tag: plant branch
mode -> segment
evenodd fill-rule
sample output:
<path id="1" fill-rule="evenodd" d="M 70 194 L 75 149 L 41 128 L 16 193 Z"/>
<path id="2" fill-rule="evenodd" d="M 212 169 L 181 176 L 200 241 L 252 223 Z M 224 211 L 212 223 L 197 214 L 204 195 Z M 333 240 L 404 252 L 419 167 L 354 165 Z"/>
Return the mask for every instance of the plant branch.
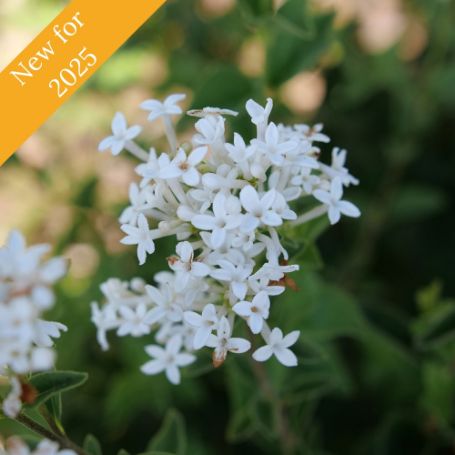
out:
<path id="1" fill-rule="evenodd" d="M 65 435 L 61 428 L 59 428 L 59 427 L 54 419 L 50 414 L 46 407 L 43 405 L 40 410 L 41 415 L 42 415 L 48 424 L 51 430 L 56 434 L 62 437 L 65 437 Z"/>
<path id="2" fill-rule="evenodd" d="M 263 364 L 262 363 L 251 360 L 252 369 L 254 374 L 259 382 L 260 388 L 264 396 L 269 402 L 272 408 L 274 416 L 276 430 L 279 436 L 283 455 L 289 455 L 294 454 L 297 445 L 298 439 L 291 428 L 289 419 L 285 405 L 282 400 L 278 395 L 272 385 Z"/>
<path id="3" fill-rule="evenodd" d="M 24 414 L 19 414 L 15 420 L 24 426 L 28 428 L 47 439 L 58 443 L 60 446 L 62 448 L 71 450 L 75 452 L 79 455 L 88 455 L 83 449 L 65 437 L 65 436 L 56 434 L 30 418 Z"/>

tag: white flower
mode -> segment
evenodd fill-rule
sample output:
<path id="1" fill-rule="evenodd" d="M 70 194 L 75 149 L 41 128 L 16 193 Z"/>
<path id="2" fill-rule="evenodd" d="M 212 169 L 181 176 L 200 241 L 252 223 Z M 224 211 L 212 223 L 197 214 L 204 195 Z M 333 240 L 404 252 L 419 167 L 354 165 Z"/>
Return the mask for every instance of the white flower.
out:
<path id="1" fill-rule="evenodd" d="M 141 188 L 146 187 L 151 181 L 161 177 L 161 173 L 163 169 L 167 168 L 170 164 L 171 160 L 168 154 L 163 153 L 158 157 L 156 156 L 156 152 L 152 149 L 149 155 L 148 161 L 136 167 L 137 174 L 143 177 L 141 184 Z"/>
<path id="2" fill-rule="evenodd" d="M 119 112 L 114 116 L 112 123 L 112 129 L 113 135 L 107 137 L 101 141 L 98 148 L 101 152 L 110 149 L 114 156 L 119 154 L 124 149 L 127 142 L 132 140 L 140 134 L 142 130 L 141 126 L 135 125 L 128 128 L 125 116 Z"/>
<path id="3" fill-rule="evenodd" d="M 291 210 L 286 202 L 285 198 L 280 192 L 276 192 L 275 198 L 271 208 L 274 213 L 278 215 L 281 219 L 286 220 L 293 220 L 297 219 L 297 214 Z"/>
<path id="4" fill-rule="evenodd" d="M 146 218 L 143 214 L 138 214 L 138 225 L 137 227 L 127 224 L 121 226 L 122 231 L 128 235 L 121 240 L 121 243 L 127 245 L 137 245 L 137 255 L 140 265 L 144 265 L 147 254 L 153 254 L 155 250 L 154 239 Z"/>
<path id="5" fill-rule="evenodd" d="M 65 332 L 69 329 L 65 325 L 58 322 L 54 322 L 42 320 L 38 320 L 35 325 L 35 333 L 33 338 L 36 345 L 42 347 L 50 347 L 54 344 L 52 338 L 60 338 L 61 332 Z"/>
<path id="6" fill-rule="evenodd" d="M 302 186 L 304 191 L 308 194 L 312 194 L 314 190 L 320 182 L 320 177 L 313 174 L 310 168 L 305 167 L 300 170 L 300 173 L 292 178 L 291 181 L 292 185 Z"/>
<path id="7" fill-rule="evenodd" d="M 218 317 L 216 309 L 213 304 L 209 304 L 204 307 L 201 315 L 193 311 L 188 311 L 184 313 L 185 321 L 193 327 L 197 329 L 194 336 L 193 345 L 194 349 L 200 349 L 205 346 L 210 335 L 217 326 L 218 322 Z"/>
<path id="8" fill-rule="evenodd" d="M 198 184 L 200 179 L 200 174 L 196 167 L 202 160 L 207 153 L 207 147 L 203 146 L 195 149 L 190 153 L 188 157 L 183 149 L 180 149 L 174 159 L 170 162 L 168 166 L 163 168 L 160 173 L 160 178 L 176 178 L 181 177 L 184 183 L 189 186 L 194 186 Z"/>
<path id="9" fill-rule="evenodd" d="M 269 120 L 273 105 L 270 98 L 263 107 L 253 100 L 247 100 L 246 109 L 257 129 L 255 137 L 246 137 L 234 131 L 231 137 L 227 116 L 238 114 L 228 109 L 209 107 L 189 111 L 188 115 L 197 117 L 192 135 L 179 138 L 171 117 L 183 113 L 178 104 L 185 95 L 172 95 L 164 101 L 148 100 L 140 106 L 150 112 L 149 121 L 162 117 L 168 144 L 158 151 L 153 146 L 148 154 L 133 141 L 125 141 L 125 148 L 143 162 L 135 168 L 141 183 L 130 186 L 130 205 L 120 216 L 121 229 L 127 234 L 122 243 L 136 245 L 140 265 L 155 251 L 155 239 L 173 236 L 176 254 L 167 258 L 168 269 L 155 274 L 153 287 L 142 280 L 131 281 L 109 280 L 100 287 L 107 302 L 101 307 L 92 306 L 92 319 L 97 327 L 97 338 L 103 349 L 108 349 L 107 332 L 111 330 L 120 335 L 144 336 L 155 339 L 155 344 L 146 348 L 153 359 L 142 367 L 146 375 L 165 371 L 171 382 L 178 383 L 180 378 L 179 368 L 194 361 L 194 356 L 186 353 L 206 347 L 214 347 L 213 366 L 221 366 L 228 352 L 244 352 L 251 347 L 247 340 L 231 337 L 235 325 L 247 325 L 253 334 L 260 334 L 268 344 L 253 354 L 258 361 L 276 355 L 284 365 L 294 365 L 298 362 L 288 347 L 297 339 L 298 331 L 284 337 L 279 328 L 269 331 L 271 299 L 294 287 L 286 274 L 298 270 L 298 265 L 290 263 L 290 255 L 284 246 L 295 226 L 309 222 L 328 213 L 331 223 L 337 222 L 342 214 L 355 217 L 361 214 L 353 204 L 342 200 L 343 186 L 358 183 L 346 167 L 346 151 L 333 148 L 331 165 L 323 164 L 321 149 L 314 143 L 330 141 L 322 131 L 322 125 L 277 125 Z M 53 304 L 53 295 L 46 280 L 36 271 L 45 268 L 40 262 L 46 248 L 27 250 L 20 238 L 12 238 L 8 249 L 15 252 L 7 255 L 0 249 L 0 302 L 24 289 L 33 289 L 26 302 L 17 302 L 16 325 L 4 322 L 4 332 L 32 340 L 37 326 L 35 314 L 28 314 L 28 299 L 35 308 Z M 12 353 L 24 347 L 11 344 L 8 351 L 0 350 L 0 364 L 14 364 L 14 369 L 28 371 L 32 355 L 30 348 L 17 358 Z M 18 288 L 10 286 L 10 276 L 40 277 L 33 280 L 24 280 Z M 2 331 L 2 308 L 0 304 L 0 335 Z M 44 345 L 52 342 L 43 336 Z M 314 199 L 323 202 L 314 207 Z"/>
<path id="10" fill-rule="evenodd" d="M 167 343 L 165 349 L 157 345 L 150 345 L 145 348 L 147 354 L 151 356 L 154 359 L 146 363 L 141 367 L 141 371 L 146 374 L 151 375 L 157 374 L 164 371 L 169 381 L 174 384 L 180 384 L 180 373 L 179 368 L 189 365 L 195 361 L 195 355 L 180 352 L 182 345 L 182 339 L 180 335 L 174 335 Z"/>
<path id="11" fill-rule="evenodd" d="M 300 332 L 298 331 L 294 331 L 283 337 L 283 332 L 278 328 L 274 328 L 269 335 L 267 345 L 261 347 L 253 353 L 253 357 L 255 360 L 260 362 L 268 360 L 273 355 L 275 355 L 279 362 L 286 366 L 291 367 L 297 365 L 297 358 L 293 352 L 288 348 L 297 342 Z"/>
<path id="12" fill-rule="evenodd" d="M 226 195 L 222 193 L 218 193 L 214 199 L 212 208 L 213 212 L 213 215 L 205 214 L 194 216 L 191 221 L 193 225 L 199 229 L 211 231 L 211 241 L 214 248 L 220 247 L 224 242 L 226 238 L 226 232 L 239 227 L 242 221 L 242 218 L 240 214 L 240 204 L 237 198 L 233 196 L 226 197 Z"/>
<path id="13" fill-rule="evenodd" d="M 15 418 L 20 412 L 22 405 L 21 399 L 20 399 L 22 392 L 22 387 L 20 382 L 17 377 L 12 376 L 10 380 L 11 390 L 7 396 L 4 400 L 2 405 L 2 409 L 5 415 L 10 418 Z"/>
<path id="14" fill-rule="evenodd" d="M 192 246 L 189 242 L 185 241 L 177 244 L 176 251 L 179 258 L 172 257 L 168 258 L 168 262 L 171 269 L 177 272 L 184 272 L 185 275 L 197 277 L 203 277 L 207 276 L 210 272 L 210 267 L 204 263 L 199 261 L 194 261 L 194 251 Z"/>
<path id="15" fill-rule="evenodd" d="M 162 320 L 174 322 L 180 322 L 183 317 L 183 311 L 181 306 L 176 302 L 174 300 L 175 295 L 171 291 L 170 287 L 163 286 L 161 290 L 153 286 L 147 285 L 146 288 L 146 292 L 149 297 L 156 306 L 151 311 L 149 317 L 152 323 L 157 322 Z M 175 286 L 175 283 L 171 283 Z"/>
<path id="16" fill-rule="evenodd" d="M 255 143 L 259 149 L 263 151 L 268 159 L 276 166 L 282 166 L 285 162 L 286 154 L 296 149 L 298 146 L 297 142 L 293 141 L 282 141 L 280 138 L 279 131 L 277 127 L 274 123 L 270 123 L 265 132 L 265 141 L 256 141 Z"/>
<path id="17" fill-rule="evenodd" d="M 225 126 L 224 123 L 224 118 L 219 116 L 207 116 L 209 117 L 202 118 L 195 123 L 195 128 L 198 133 L 193 136 L 193 140 L 194 144 L 199 145 L 211 145 L 215 144 L 224 139 Z"/>
<path id="18" fill-rule="evenodd" d="M 32 349 L 31 353 L 30 364 L 30 369 L 33 371 L 44 371 L 49 369 L 53 367 L 55 359 L 55 353 L 52 349 L 45 347 L 37 347 Z"/>
<path id="19" fill-rule="evenodd" d="M 181 94 L 174 94 L 169 96 L 162 102 L 152 99 L 144 101 L 140 106 L 141 108 L 150 112 L 148 118 L 149 121 L 152 121 L 160 117 L 165 116 L 169 116 L 182 114 L 182 109 L 176 104 L 185 99 L 187 95 Z"/>
<path id="20" fill-rule="evenodd" d="M 228 152 L 229 156 L 233 161 L 237 163 L 241 163 L 247 160 L 253 156 L 255 151 L 255 147 L 251 145 L 247 146 L 242 136 L 241 137 L 238 133 L 234 133 L 234 144 L 225 143 L 225 146 Z"/>
<path id="21" fill-rule="evenodd" d="M 332 151 L 332 157 L 331 168 L 336 176 L 339 176 L 341 179 L 343 184 L 347 185 L 352 184 L 358 186 L 359 180 L 354 177 L 350 174 L 348 170 L 345 166 L 347 154 L 346 150 L 338 148 L 339 147 L 334 147 Z"/>
<path id="22" fill-rule="evenodd" d="M 119 309 L 120 317 L 120 325 L 116 333 L 120 336 L 131 335 L 134 337 L 138 337 L 150 333 L 151 329 L 151 325 L 154 321 L 152 310 L 147 312 L 147 307 L 144 303 L 140 303 L 136 308 L 132 308 L 126 305 L 122 305 Z"/>
<path id="23" fill-rule="evenodd" d="M 269 191 L 260 198 L 257 191 L 251 185 L 247 185 L 240 191 L 240 200 L 243 207 L 247 212 L 242 223 L 242 227 L 245 231 L 250 232 L 256 229 L 261 223 L 268 226 L 278 226 L 282 224 L 282 220 L 280 216 L 271 209 L 276 197 L 276 191 L 273 189 Z"/>
<path id="24" fill-rule="evenodd" d="M 327 191 L 320 189 L 314 191 L 313 196 L 328 207 L 328 215 L 331 224 L 335 224 L 340 220 L 341 214 L 351 217 L 360 217 L 360 210 L 352 203 L 341 199 L 343 195 L 343 189 L 341 181 L 338 177 L 331 181 L 330 191 Z"/>
<path id="25" fill-rule="evenodd" d="M 213 172 L 208 172 L 203 175 L 202 179 L 202 183 L 205 190 L 220 192 L 229 192 L 234 188 L 241 188 L 245 186 L 245 182 L 238 179 L 238 173 L 237 169 L 232 169 L 229 165 L 223 164 L 217 168 L 215 173 Z"/>
<path id="26" fill-rule="evenodd" d="M 251 274 L 253 269 L 253 265 L 244 263 L 240 264 L 234 264 L 228 258 L 218 260 L 217 263 L 221 268 L 215 269 L 211 272 L 211 276 L 216 279 L 223 282 L 227 282 L 233 295 L 240 300 L 244 299 L 248 288 L 246 281 Z"/>
<path id="27" fill-rule="evenodd" d="M 300 125 L 295 125 L 295 130 L 303 134 L 306 139 L 312 142 L 321 142 L 326 143 L 330 142 L 330 138 L 326 135 L 321 132 L 323 128 L 323 124 L 317 124 L 311 127 L 303 124 L 298 124 Z"/>
<path id="28" fill-rule="evenodd" d="M 121 224 L 125 224 L 136 225 L 139 214 L 143 212 L 144 209 L 146 209 L 146 200 L 145 191 L 140 190 L 137 184 L 131 183 L 129 190 L 129 197 L 131 205 L 126 208 L 122 213 L 119 219 Z"/>
<path id="29" fill-rule="evenodd" d="M 269 116 L 273 107 L 273 102 L 271 98 L 267 98 L 267 102 L 265 107 L 260 106 L 258 103 L 251 99 L 247 101 L 246 105 L 246 109 L 251 118 L 252 123 L 256 125 L 267 124 Z"/>
<path id="30" fill-rule="evenodd" d="M 4 449 L 2 452 L 2 440 L 0 437 L 0 452 L 3 455 L 77 455 L 73 450 L 67 449 L 60 450 L 59 445 L 56 443 L 47 439 L 40 441 L 35 450 L 31 450 L 25 442 L 19 436 L 11 436 L 6 440 Z"/>
<path id="31" fill-rule="evenodd" d="M 243 301 L 236 303 L 233 307 L 233 311 L 237 314 L 245 318 L 246 318 L 248 325 L 253 333 L 256 334 L 262 330 L 264 319 L 267 319 L 269 315 L 270 301 L 269 297 L 266 292 L 262 291 L 255 295 L 251 302 L 247 301 Z"/>
<path id="32" fill-rule="evenodd" d="M 52 338 L 58 338 L 61 331 L 67 331 L 66 325 L 55 322 L 50 322 L 42 319 L 43 312 L 53 306 L 55 298 L 51 286 L 66 273 L 66 260 L 59 258 L 55 258 L 45 261 L 42 256 L 50 250 L 50 245 L 38 245 L 27 247 L 25 240 L 21 233 L 13 230 L 8 237 L 6 244 L 0 248 L 0 372 L 6 371 L 17 374 L 27 374 L 32 372 L 45 370 L 53 367 L 55 354 L 52 348 L 53 342 Z M 18 406 L 12 395 L 5 405 L 11 410 Z"/>
<path id="33" fill-rule="evenodd" d="M 91 314 L 92 312 L 91 321 L 97 326 L 97 340 L 103 350 L 108 350 L 109 346 L 107 341 L 106 332 L 118 326 L 118 322 L 114 311 L 112 307 L 106 306 L 102 311 L 99 307 L 94 301 L 91 305 Z"/>
<path id="34" fill-rule="evenodd" d="M 249 341 L 242 338 L 231 337 L 232 332 L 232 328 L 227 318 L 223 316 L 220 320 L 217 329 L 217 335 L 210 334 L 207 341 L 207 346 L 215 349 L 213 355 L 213 363 L 215 367 L 219 367 L 225 360 L 228 352 L 237 353 L 243 353 L 249 350 L 252 344 Z"/>

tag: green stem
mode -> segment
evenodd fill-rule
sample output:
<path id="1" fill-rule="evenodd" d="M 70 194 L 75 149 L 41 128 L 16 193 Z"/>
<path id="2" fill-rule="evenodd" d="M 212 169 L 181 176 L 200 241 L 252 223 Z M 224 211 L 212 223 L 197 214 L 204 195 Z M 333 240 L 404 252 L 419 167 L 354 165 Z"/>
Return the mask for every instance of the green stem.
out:
<path id="1" fill-rule="evenodd" d="M 62 435 L 56 434 L 30 418 L 23 414 L 19 414 L 15 420 L 24 426 L 30 429 L 41 436 L 45 438 L 58 443 L 61 448 L 68 449 L 73 451 L 79 455 L 89 455 L 83 449 Z"/>
<path id="2" fill-rule="evenodd" d="M 298 440 L 297 437 L 291 428 L 290 423 L 285 405 L 274 389 L 268 377 L 268 375 L 262 363 L 252 360 L 251 363 L 253 372 L 259 382 L 260 388 L 264 396 L 269 402 L 273 410 L 276 432 L 278 433 L 281 445 L 281 453 L 284 455 L 290 455 L 294 454 L 296 449 Z"/>
<path id="3" fill-rule="evenodd" d="M 45 406 L 43 405 L 40 410 L 40 412 L 43 417 L 46 421 L 52 431 L 56 434 L 62 437 L 66 437 L 63 431 L 57 424 L 57 423 L 51 415 Z"/>

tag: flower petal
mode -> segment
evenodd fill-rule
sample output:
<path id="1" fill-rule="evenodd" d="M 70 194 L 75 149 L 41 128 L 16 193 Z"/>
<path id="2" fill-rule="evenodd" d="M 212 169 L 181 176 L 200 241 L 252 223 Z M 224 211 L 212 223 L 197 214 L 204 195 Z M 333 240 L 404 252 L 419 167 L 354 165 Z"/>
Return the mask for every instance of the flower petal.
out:
<path id="1" fill-rule="evenodd" d="M 157 360 L 152 360 L 148 362 L 141 366 L 141 370 L 144 374 L 148 375 L 152 375 L 157 374 L 163 371 L 164 367 L 163 363 Z"/>
<path id="2" fill-rule="evenodd" d="M 297 366 L 298 360 L 297 362 L 297 358 L 295 355 L 292 351 L 286 348 L 281 348 L 283 349 L 277 349 L 274 353 L 279 362 L 283 364 L 285 366 L 290 367 Z"/>
<path id="3" fill-rule="evenodd" d="M 267 360 L 271 357 L 273 353 L 271 348 L 267 345 L 265 345 L 256 350 L 253 354 L 253 358 L 257 361 L 262 362 Z"/>

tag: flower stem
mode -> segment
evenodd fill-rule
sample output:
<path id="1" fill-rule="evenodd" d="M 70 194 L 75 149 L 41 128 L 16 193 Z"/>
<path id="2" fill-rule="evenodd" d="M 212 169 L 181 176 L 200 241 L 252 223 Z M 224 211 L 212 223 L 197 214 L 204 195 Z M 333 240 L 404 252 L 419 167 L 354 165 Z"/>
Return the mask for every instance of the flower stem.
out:
<path id="1" fill-rule="evenodd" d="M 307 212 L 302 215 L 301 215 L 295 220 L 290 222 L 291 225 L 294 226 L 303 224 L 312 220 L 319 217 L 327 212 L 327 207 L 324 205 L 320 205 Z"/>
<path id="2" fill-rule="evenodd" d="M 270 381 L 267 373 L 262 363 L 251 360 L 252 370 L 258 381 L 262 394 L 269 402 L 273 412 L 275 424 L 275 428 L 280 440 L 281 448 L 281 453 L 284 455 L 291 455 L 295 453 L 298 440 L 296 434 L 292 431 L 287 413 L 287 411 L 283 402 L 274 389 Z"/>
<path id="3" fill-rule="evenodd" d="M 89 455 L 83 449 L 71 441 L 65 436 L 56 434 L 30 418 L 24 414 L 19 414 L 15 420 L 36 433 L 45 438 L 58 443 L 61 448 L 71 450 L 75 452 L 79 455 Z"/>
<path id="4" fill-rule="evenodd" d="M 44 405 L 40 408 L 40 412 L 43 417 L 46 421 L 52 431 L 56 434 L 62 437 L 66 437 L 62 429 L 57 425 L 55 420 L 54 419 L 50 414 L 46 407 Z"/>
<path id="5" fill-rule="evenodd" d="M 138 145 L 133 141 L 128 141 L 125 145 L 125 149 L 140 160 L 146 162 L 147 162 L 149 157 L 146 151 L 144 150 Z"/>
<path id="6" fill-rule="evenodd" d="M 165 129 L 165 133 L 169 143 L 171 149 L 174 155 L 177 151 L 177 139 L 174 127 L 170 116 L 166 115 L 164 116 L 163 117 L 163 121 Z"/>

